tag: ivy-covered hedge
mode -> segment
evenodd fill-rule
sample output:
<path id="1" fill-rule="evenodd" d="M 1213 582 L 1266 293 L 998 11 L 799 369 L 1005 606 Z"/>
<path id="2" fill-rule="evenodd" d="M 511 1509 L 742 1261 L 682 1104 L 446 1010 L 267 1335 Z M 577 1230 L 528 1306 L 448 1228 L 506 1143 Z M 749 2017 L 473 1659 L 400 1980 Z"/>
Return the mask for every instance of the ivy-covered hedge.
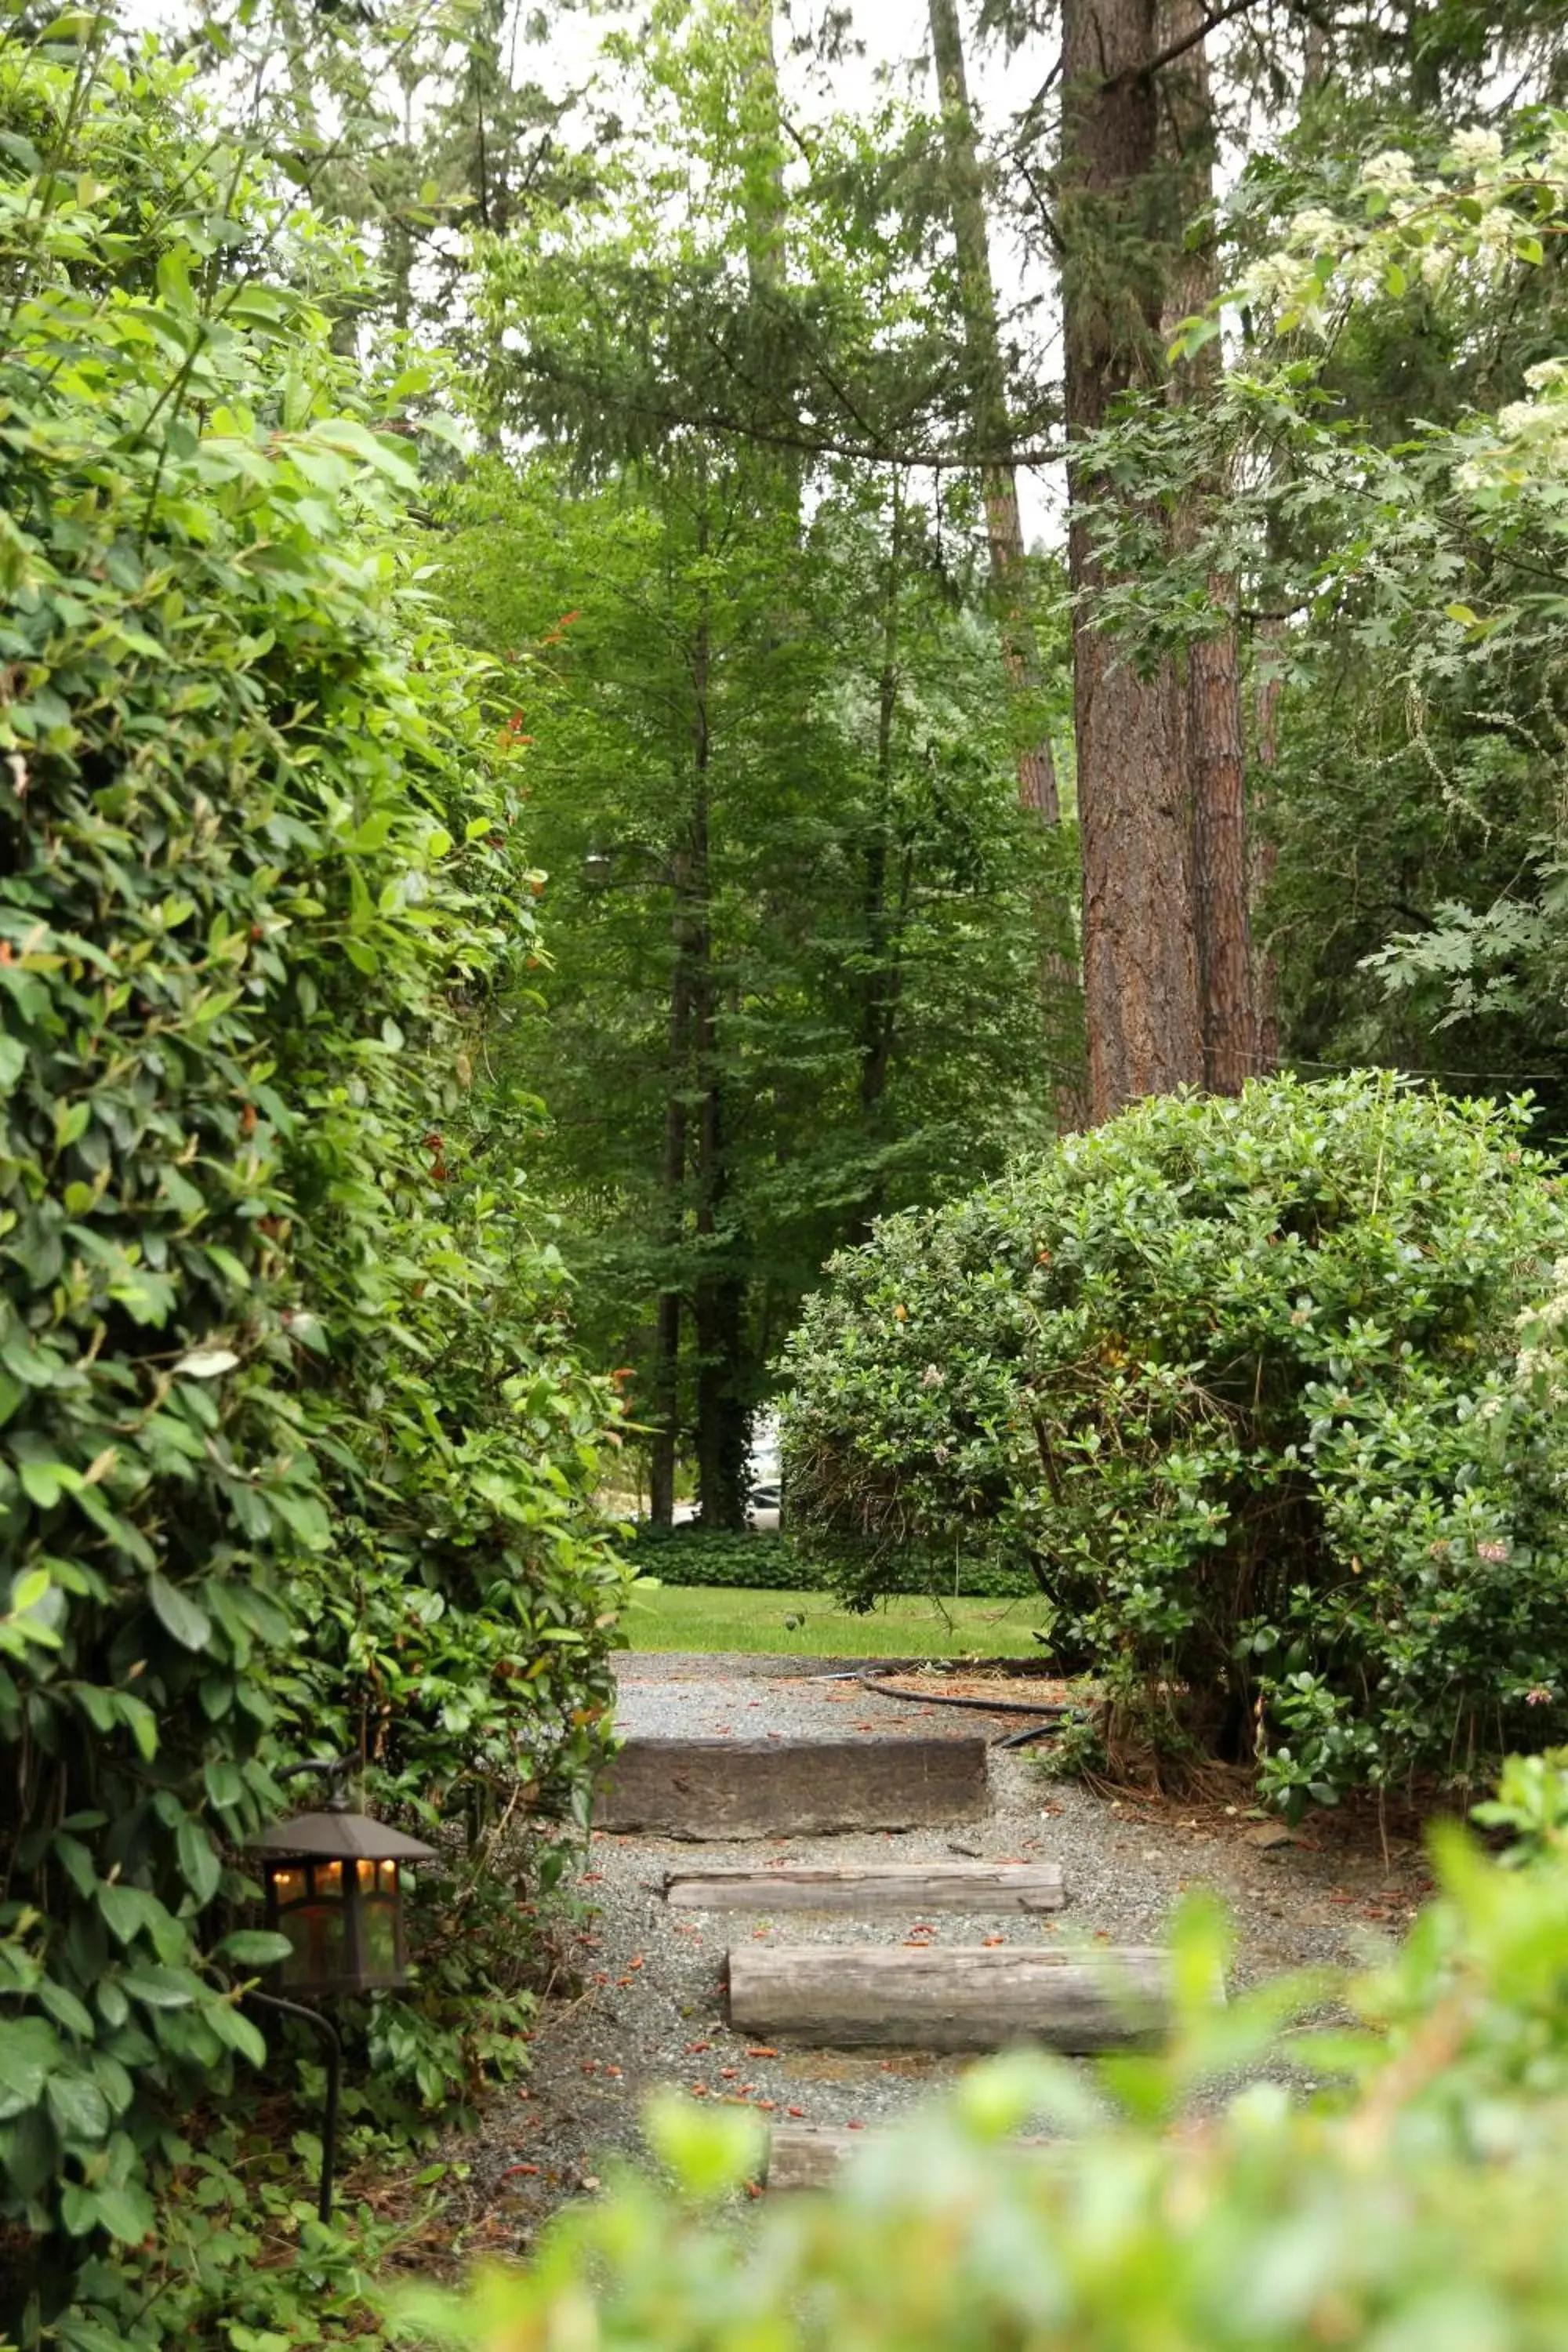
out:
<path id="1" fill-rule="evenodd" d="M 1164 2054 L 1102 2061 L 1089 2078 L 1062 2062 L 1016 2055 L 972 2070 L 951 2098 L 860 2150 L 832 2191 L 768 2202 L 744 2230 L 718 2207 L 758 2168 L 758 2119 L 672 2096 L 650 2123 L 680 2190 L 629 2178 L 558 2225 L 526 2270 L 491 2273 L 459 2304 L 424 2298 L 414 2312 L 421 2333 L 475 2352 L 521 2352 L 571 2343 L 616 2352 L 692 2346 L 712 2352 L 1548 2352 L 1568 2336 L 1568 2234 L 1561 2226 L 1563 2166 L 1568 2159 L 1568 2010 L 1562 2000 L 1562 1955 L 1568 1942 L 1568 1871 L 1560 1759 L 1551 1841 L 1534 1866 L 1514 1871 L 1487 1861 L 1452 1832 L 1438 1849 L 1443 1890 L 1394 1959 L 1348 1990 L 1351 2028 L 1318 2035 L 1279 2028 L 1328 1987 L 1273 1983 L 1215 2011 L 1206 1998 L 1224 1944 L 1212 1917 L 1192 1908 L 1178 1936 L 1172 1971 L 1181 2024 Z M 1050 2121 L 1074 2142 L 1065 2162 L 1029 2158 L 1007 2143 L 1036 2118 Z M 1275 2077 L 1225 2097 L 1235 2069 L 1268 2057 Z"/>
<path id="2" fill-rule="evenodd" d="M 482 1822 L 495 1791 L 523 1790 L 523 1813 L 578 1805 L 603 1739 L 621 1564 L 594 1503 L 614 1401 L 571 1357 L 560 1266 L 531 1240 L 513 1137 L 471 1090 L 477 1028 L 531 941 L 535 883 L 518 830 L 520 751 L 416 587 L 408 410 L 424 379 L 370 381 L 331 351 L 330 305 L 357 260 L 279 202 L 200 116 L 184 78 L 143 54 L 116 64 L 86 18 L 59 20 L 55 46 L 0 46 L 0 278 L 9 306 L 0 375 L 0 2336 L 58 2322 L 75 2352 L 201 2333 L 226 2263 L 251 2273 L 245 2184 L 191 2127 L 266 2049 L 240 1993 L 274 1948 L 250 1927 L 244 1843 L 285 1804 L 276 1768 L 329 1747 L 358 1754 L 370 1794 L 419 1820 Z M 461 1969 L 486 1948 L 470 1934 L 416 2002 L 377 2004 L 364 2029 L 430 2105 L 463 2095 L 488 2053 Z"/>
<path id="3" fill-rule="evenodd" d="M 1568 1210 L 1554 1168 L 1526 1148 L 1523 1113 L 1443 1097 L 1368 1073 L 1312 1086 L 1287 1078 L 1250 1085 L 1239 1098 L 1151 1100 L 951 1208 L 887 1219 L 868 1245 L 837 1258 L 790 1349 L 784 1451 L 794 1529 L 854 1591 L 880 1590 L 884 1560 L 912 1539 L 1029 1565 L 1056 1608 L 1063 1656 L 1102 1673 L 1147 1731 L 1259 1760 L 1265 1787 L 1289 1807 L 1414 1773 L 1471 1777 L 1479 1757 L 1567 1719 L 1568 1542 L 1560 1331 Z"/>

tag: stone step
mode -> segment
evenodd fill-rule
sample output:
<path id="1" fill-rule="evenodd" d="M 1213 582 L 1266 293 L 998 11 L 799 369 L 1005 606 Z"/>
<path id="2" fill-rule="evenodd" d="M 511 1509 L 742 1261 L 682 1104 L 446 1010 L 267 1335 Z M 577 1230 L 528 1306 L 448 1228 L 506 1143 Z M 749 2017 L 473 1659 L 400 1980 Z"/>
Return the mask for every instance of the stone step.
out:
<path id="1" fill-rule="evenodd" d="M 831 2048 L 878 2047 L 942 2052 L 991 2051 L 1030 2041 L 1073 2056 L 1157 2042 L 1168 2021 L 1165 1954 L 1155 1948 L 1094 1948 L 1074 1952 L 1000 1947 L 892 1948 L 838 1944 L 790 1946 L 759 1944 L 731 1949 L 728 1957 L 728 2012 L 733 2028 L 772 2042 L 789 2039 Z"/>
<path id="2" fill-rule="evenodd" d="M 614 1832 L 646 1832 L 679 1839 L 715 1841 L 827 1833 L 856 1829 L 894 1830 L 945 1825 L 975 1817 L 988 1801 L 986 1743 L 980 1738 L 886 1737 L 838 1739 L 663 1738 L 634 1735 L 613 1759 L 599 1784 L 593 1826 Z"/>
<path id="3" fill-rule="evenodd" d="M 854 1912 L 863 1916 L 893 1913 L 918 1918 L 934 1911 L 957 1910 L 984 1914 L 1019 1911 L 1036 1913 L 1059 1910 L 1065 1899 L 1061 1867 L 1050 1863 L 959 1861 L 945 1863 L 898 1862 L 824 1865 L 784 1864 L 755 1867 L 721 1865 L 665 1874 L 663 1892 L 671 1907 L 711 1910 L 736 1909 L 767 1915 L 788 1911 Z"/>

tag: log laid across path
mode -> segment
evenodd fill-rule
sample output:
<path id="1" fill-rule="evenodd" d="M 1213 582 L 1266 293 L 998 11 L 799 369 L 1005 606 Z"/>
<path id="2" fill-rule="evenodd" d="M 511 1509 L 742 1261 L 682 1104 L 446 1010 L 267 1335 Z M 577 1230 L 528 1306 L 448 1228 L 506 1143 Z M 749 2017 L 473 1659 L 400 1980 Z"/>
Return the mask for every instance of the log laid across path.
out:
<path id="1" fill-rule="evenodd" d="M 900 1862 L 819 1865 L 720 1866 L 666 1874 L 662 1891 L 675 1908 L 738 1909 L 766 1914 L 792 1910 L 903 1914 L 914 1918 L 939 1910 L 1049 1912 L 1060 1909 L 1065 1900 L 1062 1870 L 1058 1864 L 967 1862 L 939 1863 Z"/>
<path id="2" fill-rule="evenodd" d="M 1074 1953 L 983 1947 L 758 1946 L 729 1952 L 729 2021 L 738 2030 L 773 2039 L 795 2037 L 819 2046 L 912 2048 L 932 2052 L 990 2051 L 1029 2041 L 1073 2056 L 1157 2042 L 1168 2018 L 1165 1955 L 1153 1947 L 1120 1948 Z"/>
<path id="3" fill-rule="evenodd" d="M 615 1757 L 599 1785 L 593 1826 L 614 1832 L 647 1832 L 693 1841 L 817 1834 L 849 1829 L 889 1830 L 943 1825 L 971 1819 L 985 1808 L 988 1791 L 985 1743 L 982 1738 L 926 1737 L 787 1740 L 638 1737 L 630 1738 Z"/>

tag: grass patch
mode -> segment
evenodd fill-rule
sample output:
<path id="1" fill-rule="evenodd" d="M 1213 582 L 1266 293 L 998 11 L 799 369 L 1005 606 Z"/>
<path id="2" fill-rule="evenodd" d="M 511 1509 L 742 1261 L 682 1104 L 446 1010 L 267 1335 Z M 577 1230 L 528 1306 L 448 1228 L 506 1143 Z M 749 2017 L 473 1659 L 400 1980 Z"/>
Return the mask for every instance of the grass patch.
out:
<path id="1" fill-rule="evenodd" d="M 623 1622 L 630 1647 L 641 1651 L 717 1652 L 858 1657 L 1043 1656 L 1032 1629 L 1047 1618 L 1047 1604 L 1037 1597 L 1005 1600 L 968 1598 L 938 1602 L 929 1596 L 891 1596 L 867 1613 L 848 1612 L 831 1593 L 695 1587 L 664 1587 L 635 1595 Z"/>

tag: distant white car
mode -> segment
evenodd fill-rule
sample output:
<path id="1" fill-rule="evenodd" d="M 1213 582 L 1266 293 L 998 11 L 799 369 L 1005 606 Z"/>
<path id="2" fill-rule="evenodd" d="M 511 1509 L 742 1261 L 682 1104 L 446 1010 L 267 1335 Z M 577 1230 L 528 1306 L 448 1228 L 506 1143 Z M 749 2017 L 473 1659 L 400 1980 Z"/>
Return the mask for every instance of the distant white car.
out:
<path id="1" fill-rule="evenodd" d="M 760 1482 L 752 1486 L 748 1498 L 747 1523 L 753 1530 L 775 1532 L 780 1528 L 781 1488 L 777 1480 Z"/>

